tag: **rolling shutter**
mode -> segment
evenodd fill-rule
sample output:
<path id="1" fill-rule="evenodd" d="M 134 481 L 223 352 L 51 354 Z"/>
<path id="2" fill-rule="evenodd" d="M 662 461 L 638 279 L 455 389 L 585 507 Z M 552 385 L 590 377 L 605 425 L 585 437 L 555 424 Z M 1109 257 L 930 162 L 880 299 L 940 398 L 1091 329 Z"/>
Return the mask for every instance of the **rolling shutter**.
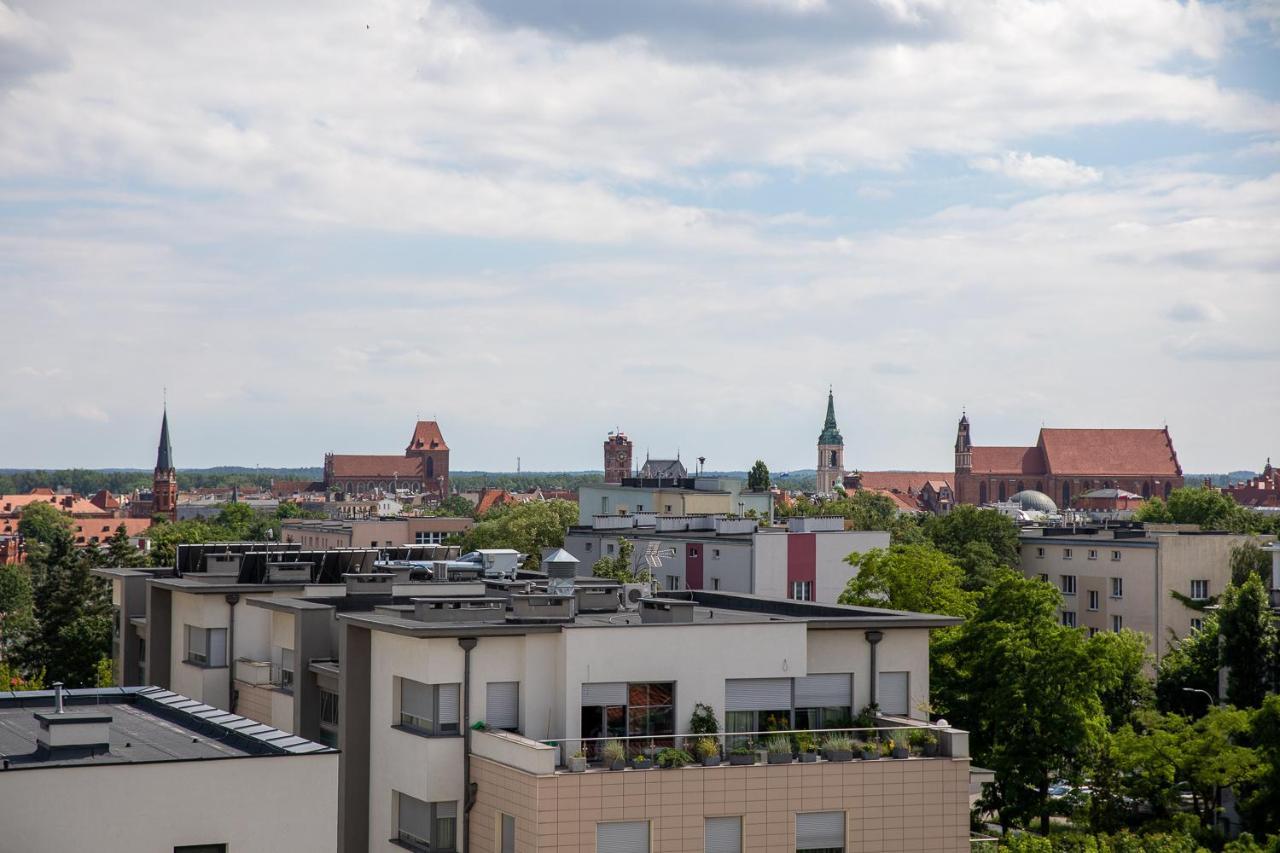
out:
<path id="1" fill-rule="evenodd" d="M 459 724 L 459 684 L 443 684 L 438 686 L 439 716 L 438 724 L 442 726 Z"/>
<path id="2" fill-rule="evenodd" d="M 597 823 L 597 853 L 650 853 L 649 821 L 632 821 L 630 822 Z"/>
<path id="3" fill-rule="evenodd" d="M 882 713 L 896 715 L 907 715 L 909 711 L 909 673 L 904 672 L 880 672 L 879 677 L 877 701 Z"/>
<path id="4" fill-rule="evenodd" d="M 431 720 L 433 716 L 433 705 L 430 686 L 408 679 L 401 679 L 401 712 L 426 720 Z"/>
<path id="5" fill-rule="evenodd" d="M 770 678 L 768 679 L 729 679 L 725 681 L 726 711 L 761 711 L 791 709 L 791 679 L 783 678 Z"/>
<path id="6" fill-rule="evenodd" d="M 796 851 L 827 849 L 843 849 L 845 840 L 844 819 L 844 812 L 799 813 L 796 816 Z"/>
<path id="7" fill-rule="evenodd" d="M 704 847 L 705 853 L 742 853 L 742 820 L 740 816 L 708 818 L 705 821 L 705 832 Z"/>
<path id="8" fill-rule="evenodd" d="M 583 683 L 582 688 L 582 706 L 625 706 L 627 702 L 627 692 L 626 683 L 620 682 L 612 682 L 610 683 Z"/>
<path id="9" fill-rule="evenodd" d="M 848 673 L 834 673 L 813 675 L 795 679 L 795 707 L 800 708 L 829 707 L 852 707 L 851 688 L 852 676 Z"/>
<path id="10" fill-rule="evenodd" d="M 398 831 L 406 833 L 417 839 L 424 841 L 431 839 L 432 821 L 430 804 L 404 794 L 397 792 L 398 812 Z"/>
<path id="11" fill-rule="evenodd" d="M 501 853 L 515 853 L 515 819 L 512 815 L 501 814 Z"/>
<path id="12" fill-rule="evenodd" d="M 518 729 L 518 708 L 519 682 L 491 682 L 487 684 L 485 724 L 490 728 L 505 729 Z"/>

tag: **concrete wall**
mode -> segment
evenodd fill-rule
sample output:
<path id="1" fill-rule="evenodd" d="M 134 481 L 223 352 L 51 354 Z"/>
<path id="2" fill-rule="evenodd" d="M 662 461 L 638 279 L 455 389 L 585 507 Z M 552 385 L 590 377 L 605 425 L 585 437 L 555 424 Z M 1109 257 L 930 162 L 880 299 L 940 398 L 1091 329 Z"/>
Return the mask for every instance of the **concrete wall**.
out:
<path id="1" fill-rule="evenodd" d="M 285 851 L 335 851 L 337 754 L 326 755 L 253 757 L 192 761 L 59 767 L 0 772 L 0 800 L 4 809 L 2 849 L 32 853 L 62 853 L 73 850 L 131 853 L 138 851 L 169 851 L 181 844 L 224 843 L 234 853 L 281 853 Z"/>
<path id="2" fill-rule="evenodd" d="M 834 531 L 815 533 L 816 545 L 816 569 L 815 602 L 835 603 L 851 579 L 856 575 L 856 570 L 845 561 L 850 552 L 864 553 L 875 548 L 888 548 L 890 544 L 890 534 L 882 531 Z"/>

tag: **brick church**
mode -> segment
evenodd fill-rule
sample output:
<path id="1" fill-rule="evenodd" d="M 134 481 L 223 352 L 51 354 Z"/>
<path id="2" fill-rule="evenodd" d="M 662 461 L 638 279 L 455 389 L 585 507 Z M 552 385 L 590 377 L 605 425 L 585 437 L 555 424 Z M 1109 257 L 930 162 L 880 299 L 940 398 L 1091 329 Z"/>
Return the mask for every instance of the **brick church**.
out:
<path id="1" fill-rule="evenodd" d="M 380 490 L 391 493 L 397 488 L 411 488 L 433 496 L 439 501 L 449 494 L 449 450 L 437 421 L 418 421 L 403 455 L 359 455 L 327 453 L 324 462 L 323 485 L 326 492 L 339 491 L 352 494 L 362 494 Z"/>
<path id="2" fill-rule="evenodd" d="M 1146 497 L 1167 497 L 1173 489 L 1184 486 L 1182 472 L 1168 429 L 1041 429 L 1036 445 L 1025 447 L 972 446 L 968 417 L 962 413 L 956 437 L 954 487 L 956 502 L 981 505 L 1003 500 L 1020 491 L 1031 489 L 1047 494 L 1062 508 L 1070 507 L 1081 493 L 1098 488 L 1120 488 Z"/>
<path id="3" fill-rule="evenodd" d="M 137 494 L 129 507 L 131 518 L 150 518 L 161 516 L 171 521 L 177 519 L 178 486 L 168 425 L 166 404 L 163 412 L 161 429 L 157 452 L 157 459 L 153 474 L 153 484 L 151 492 Z"/>

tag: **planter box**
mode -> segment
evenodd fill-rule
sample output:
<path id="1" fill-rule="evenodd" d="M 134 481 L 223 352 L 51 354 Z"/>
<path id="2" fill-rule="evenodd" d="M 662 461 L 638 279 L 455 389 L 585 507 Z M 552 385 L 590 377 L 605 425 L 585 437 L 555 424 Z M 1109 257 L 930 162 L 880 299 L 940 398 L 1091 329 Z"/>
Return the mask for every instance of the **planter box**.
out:
<path id="1" fill-rule="evenodd" d="M 767 763 L 771 765 L 780 764 L 789 764 L 793 762 L 793 756 L 789 753 L 781 754 L 769 753 L 767 756 Z"/>
<path id="2" fill-rule="evenodd" d="M 905 759 L 909 757 L 909 750 L 905 747 L 895 747 L 892 751 L 892 757 L 895 759 Z"/>
<path id="3" fill-rule="evenodd" d="M 730 754 L 728 758 L 730 766 L 747 766 L 756 764 L 756 757 L 753 752 L 752 754 Z"/>
<path id="4" fill-rule="evenodd" d="M 620 771 L 626 769 L 626 764 L 625 760 L 618 760 L 609 764 L 609 769 L 613 771 Z"/>
<path id="5" fill-rule="evenodd" d="M 862 750 L 860 756 L 862 760 L 878 760 L 880 756 L 879 752 L 874 750 Z"/>
<path id="6" fill-rule="evenodd" d="M 824 756 L 828 761 L 837 762 L 847 762 L 853 759 L 853 750 L 826 750 Z"/>
<path id="7" fill-rule="evenodd" d="M 568 760 L 568 768 L 570 772 L 578 773 L 585 772 L 587 763 L 586 757 L 580 758 L 570 757 Z"/>
<path id="8" fill-rule="evenodd" d="M 639 770 L 652 768 L 653 764 L 651 759 L 646 758 L 644 759 L 637 760 L 632 763 L 633 768 Z"/>
<path id="9" fill-rule="evenodd" d="M 721 762 L 720 756 L 708 756 L 702 758 L 701 762 L 704 767 L 712 767 L 719 766 Z"/>
<path id="10" fill-rule="evenodd" d="M 935 757 L 938 753 L 938 744 L 936 743 L 925 743 L 922 747 L 922 754 L 926 757 Z"/>
<path id="11" fill-rule="evenodd" d="M 799 761 L 802 763 L 816 763 L 819 757 L 817 753 L 809 752 L 803 752 L 799 754 Z"/>

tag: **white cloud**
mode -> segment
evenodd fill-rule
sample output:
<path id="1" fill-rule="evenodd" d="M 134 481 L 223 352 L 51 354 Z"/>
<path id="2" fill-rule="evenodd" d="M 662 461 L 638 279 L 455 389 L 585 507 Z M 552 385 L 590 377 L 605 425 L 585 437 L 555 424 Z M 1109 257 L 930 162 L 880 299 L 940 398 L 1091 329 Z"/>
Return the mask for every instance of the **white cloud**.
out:
<path id="1" fill-rule="evenodd" d="M 1006 152 L 1000 156 L 976 158 L 970 165 L 981 171 L 1000 174 L 1019 182 L 1049 189 L 1073 188 L 1095 183 L 1102 177 L 1097 169 L 1081 165 L 1071 160 L 1045 155 L 1038 156 L 1023 152 Z"/>
<path id="2" fill-rule="evenodd" d="M 1212 303 L 1201 300 L 1187 300 L 1175 303 L 1168 309 L 1168 315 L 1170 319 L 1180 322 L 1194 323 L 1219 322 L 1224 318 L 1220 309 Z"/>

